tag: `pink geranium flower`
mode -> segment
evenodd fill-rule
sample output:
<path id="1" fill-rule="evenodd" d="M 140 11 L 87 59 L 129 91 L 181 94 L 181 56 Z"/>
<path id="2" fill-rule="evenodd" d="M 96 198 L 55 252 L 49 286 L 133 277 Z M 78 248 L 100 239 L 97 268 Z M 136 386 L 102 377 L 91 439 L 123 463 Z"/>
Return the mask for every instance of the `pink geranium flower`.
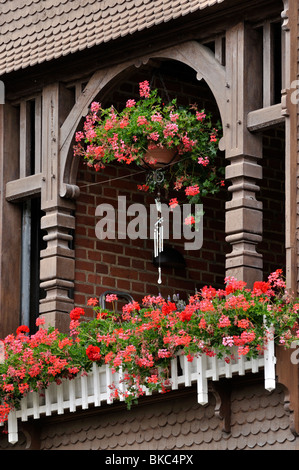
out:
<path id="1" fill-rule="evenodd" d="M 190 225 L 195 224 L 195 220 L 194 216 L 190 216 L 192 215 L 188 216 L 189 217 L 185 218 L 185 225 Z"/>
<path id="2" fill-rule="evenodd" d="M 149 83 L 146 79 L 145 81 L 141 82 L 140 81 L 139 88 L 140 97 L 149 98 L 150 94 L 150 88 Z"/>
<path id="3" fill-rule="evenodd" d="M 198 185 L 193 185 L 195 186 L 190 186 L 185 189 L 185 192 L 187 196 L 193 196 L 199 194 L 200 191 Z"/>
<path id="4" fill-rule="evenodd" d="M 137 102 L 133 99 L 129 99 L 128 101 L 127 99 L 126 106 L 128 108 L 129 108 L 133 107 L 136 103 Z"/>
<path id="5" fill-rule="evenodd" d="M 118 300 L 118 299 L 117 295 L 113 294 L 110 294 L 106 295 L 106 299 L 105 297 L 106 302 L 112 302 Z"/>

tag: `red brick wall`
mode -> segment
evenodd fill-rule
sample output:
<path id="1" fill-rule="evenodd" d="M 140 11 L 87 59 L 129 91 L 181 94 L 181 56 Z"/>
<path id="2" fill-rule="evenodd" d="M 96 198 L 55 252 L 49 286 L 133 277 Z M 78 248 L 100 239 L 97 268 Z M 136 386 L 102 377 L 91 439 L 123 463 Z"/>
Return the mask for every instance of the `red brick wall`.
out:
<path id="1" fill-rule="evenodd" d="M 187 240 L 175 240 L 171 243 L 165 242 L 177 248 L 184 256 L 186 263 L 186 268 L 180 270 L 173 268 L 162 268 L 163 285 L 158 287 L 157 281 L 158 277 L 157 268 L 152 264 L 153 250 L 153 240 L 149 239 L 126 240 L 98 240 L 95 235 L 96 224 L 101 218 L 95 216 L 95 209 L 99 204 L 108 203 L 117 209 L 117 196 L 126 196 L 127 206 L 133 203 L 142 203 L 147 207 L 154 202 L 153 195 L 141 193 L 137 190 L 137 181 L 134 177 L 101 184 L 93 184 L 92 181 L 105 181 L 109 178 L 116 178 L 133 170 L 115 165 L 97 175 L 91 170 L 81 169 L 78 176 L 78 183 L 81 188 L 81 194 L 77 203 L 76 218 L 75 246 L 76 254 L 76 276 L 75 303 L 84 304 L 88 297 L 98 296 L 104 291 L 110 289 L 125 291 L 140 299 L 147 294 L 156 295 L 160 292 L 166 296 L 181 292 L 194 293 L 195 287 L 199 288 L 206 283 L 222 286 L 224 275 L 224 254 L 226 248 L 224 238 L 224 198 L 218 197 L 204 204 L 204 240 L 202 250 L 185 252 L 182 244 Z"/>
<path id="2" fill-rule="evenodd" d="M 230 194 L 225 191 L 219 195 L 204 201 L 204 224 L 203 245 L 201 250 L 185 252 L 180 241 L 176 241 L 173 245 L 183 254 L 186 262 L 186 268 L 180 271 L 170 268 L 162 270 L 163 286 L 157 284 L 157 268 L 152 264 L 153 248 L 153 240 L 98 240 L 95 235 L 95 226 L 100 219 L 94 216 L 96 207 L 103 202 L 117 206 L 117 196 L 126 196 L 128 205 L 136 202 L 148 205 L 155 202 L 152 195 L 141 193 L 137 189 L 137 184 L 144 182 L 143 175 L 136 175 L 138 169 L 114 164 L 100 173 L 96 173 L 81 164 L 79 169 L 77 183 L 81 188 L 81 193 L 77 203 L 75 241 L 76 262 L 75 301 L 76 305 L 85 305 L 88 297 L 97 297 L 103 292 L 110 289 L 130 292 L 137 301 L 147 294 L 156 295 L 160 292 L 165 296 L 180 293 L 181 299 L 193 293 L 195 288 L 199 288 L 206 284 L 222 287 L 225 274 L 225 254 L 231 250 L 225 240 L 225 200 L 230 200 Z M 284 151 L 283 132 L 279 130 L 266 134 L 264 138 L 264 157 L 262 163 L 264 170 L 264 180 L 260 183 L 261 189 L 258 198 L 262 200 L 264 205 L 264 241 L 257 249 L 264 255 L 264 271 L 266 276 L 273 270 L 284 265 Z M 215 104 L 207 87 L 183 67 L 163 67 L 163 83 L 158 77 L 155 82 L 155 86 L 165 87 L 169 98 L 178 97 L 179 102 L 197 102 L 208 110 L 215 111 Z M 149 78 L 147 73 L 139 74 L 124 82 L 111 94 L 106 96 L 103 106 L 113 105 L 121 107 L 127 98 L 138 96 L 138 82 Z M 124 179 L 113 179 L 129 175 Z"/>

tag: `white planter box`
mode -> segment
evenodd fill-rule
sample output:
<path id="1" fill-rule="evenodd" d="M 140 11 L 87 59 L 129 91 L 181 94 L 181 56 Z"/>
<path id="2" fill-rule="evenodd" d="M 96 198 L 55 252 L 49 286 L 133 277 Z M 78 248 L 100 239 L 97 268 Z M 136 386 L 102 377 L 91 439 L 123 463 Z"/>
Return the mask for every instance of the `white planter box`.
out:
<path id="1" fill-rule="evenodd" d="M 46 416 L 68 412 L 75 412 L 77 408 L 86 409 L 91 405 L 98 407 L 103 403 L 112 404 L 111 391 L 109 387 L 113 382 L 119 389 L 125 385 L 120 381 L 121 373 L 113 373 L 108 365 L 99 367 L 93 363 L 93 370 L 86 375 L 79 376 L 72 380 L 64 379 L 60 385 L 53 384 L 41 394 L 32 392 L 22 399 L 20 410 L 12 410 L 8 417 L 8 441 L 14 445 L 18 440 L 18 420 L 27 421 L 30 416 L 38 420 L 41 415 Z M 205 406 L 208 402 L 208 380 L 216 381 L 221 377 L 231 378 L 234 374 L 243 375 L 247 372 L 256 373 L 263 368 L 264 374 L 265 389 L 271 392 L 275 387 L 275 367 L 274 342 L 270 341 L 264 355 L 257 359 L 248 359 L 242 357 L 228 363 L 215 357 L 200 356 L 194 359 L 192 363 L 187 361 L 187 356 L 179 356 L 180 368 L 178 366 L 178 358 L 171 360 L 171 387 L 174 391 L 180 386 L 188 387 L 197 382 L 198 403 Z M 146 388 L 145 394 L 150 394 Z"/>

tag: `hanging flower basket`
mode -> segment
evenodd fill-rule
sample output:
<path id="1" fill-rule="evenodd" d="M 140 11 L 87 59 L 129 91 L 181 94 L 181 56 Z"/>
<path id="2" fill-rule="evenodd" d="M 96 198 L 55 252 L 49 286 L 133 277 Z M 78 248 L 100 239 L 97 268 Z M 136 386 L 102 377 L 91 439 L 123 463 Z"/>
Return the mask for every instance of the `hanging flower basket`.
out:
<path id="1" fill-rule="evenodd" d="M 101 170 L 108 164 L 116 161 L 127 165 L 134 164 L 148 169 L 163 168 L 165 172 L 163 182 L 163 188 L 183 192 L 184 199 L 191 203 L 200 203 L 203 197 L 217 193 L 223 184 L 223 178 L 224 170 L 214 163 L 218 152 L 219 132 L 219 127 L 215 128 L 211 117 L 203 110 L 199 110 L 196 104 L 185 107 L 178 106 L 176 99 L 165 105 L 157 90 L 150 90 L 149 81 L 139 83 L 140 93 L 140 100 L 128 99 L 125 108 L 119 113 L 113 106 L 104 110 L 98 102 L 91 103 L 90 113 L 86 117 L 83 130 L 76 133 L 76 144 L 74 148 L 74 154 L 83 158 L 85 163 L 97 171 Z M 156 183 L 152 178 L 148 184 L 139 184 L 138 188 L 152 192 L 156 190 Z M 167 154 L 168 161 L 164 162 L 164 157 L 157 155 L 158 150 Z"/>

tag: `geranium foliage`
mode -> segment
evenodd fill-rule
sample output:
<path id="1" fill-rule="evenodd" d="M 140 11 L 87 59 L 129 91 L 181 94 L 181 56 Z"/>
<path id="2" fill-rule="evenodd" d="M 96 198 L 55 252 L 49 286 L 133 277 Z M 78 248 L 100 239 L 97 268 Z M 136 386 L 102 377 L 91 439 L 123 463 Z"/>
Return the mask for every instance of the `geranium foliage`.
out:
<path id="1" fill-rule="evenodd" d="M 229 363 L 235 355 L 251 358 L 262 355 L 270 338 L 283 347 L 288 347 L 299 338 L 299 327 L 297 321 L 299 306 L 287 292 L 281 269 L 270 275 L 267 282 L 255 282 L 253 289 L 248 289 L 245 283 L 231 278 L 226 278 L 223 290 L 205 286 L 189 298 L 187 303 L 168 300 L 161 297 L 145 296 L 141 303 L 132 302 L 124 306 L 119 313 L 115 307 L 118 298 L 112 294 L 106 299 L 111 305 L 111 309 L 101 309 L 96 299 L 90 299 L 87 304 L 94 308 L 94 319 L 87 319 L 84 308 L 76 307 L 70 312 L 70 332 L 67 336 L 52 328 L 44 329 L 42 319 L 38 319 L 39 330 L 30 336 L 27 326 L 20 326 L 17 331 L 4 339 L 5 349 L 5 360 L 0 366 L 0 420 L 5 421 L 11 408 L 18 407 L 23 396 L 32 391 L 43 391 L 52 382 L 60 383 L 63 378 L 72 379 L 78 374 L 88 372 L 95 361 L 98 365 L 109 364 L 113 373 L 122 367 L 125 386 L 124 398 L 129 405 L 144 393 L 144 386 L 153 391 L 166 391 L 170 379 L 169 374 L 170 360 L 180 351 L 190 362 L 198 355 L 219 356 Z M 112 386 L 111 393 L 116 400 L 120 395 L 120 391 Z"/>
<path id="2" fill-rule="evenodd" d="M 99 171 L 112 162 L 116 161 L 127 165 L 133 163 L 140 165 L 147 163 L 149 168 L 154 168 L 156 161 L 154 157 L 146 155 L 148 151 L 156 148 L 175 149 L 178 158 L 165 170 L 163 186 L 167 189 L 181 190 L 184 198 L 191 203 L 200 203 L 204 196 L 217 193 L 224 184 L 223 179 L 224 170 L 215 164 L 218 149 L 219 137 L 219 125 L 213 124 L 211 116 L 195 104 L 186 107 L 178 106 L 176 98 L 165 105 L 157 89 L 151 90 L 148 81 L 139 83 L 140 95 L 140 100 L 128 99 L 125 108 L 119 112 L 114 106 L 104 109 L 99 102 L 92 102 L 90 112 L 85 119 L 83 130 L 76 133 L 76 144 L 74 148 L 74 155 L 82 157 L 87 165 Z M 145 191 L 156 191 L 156 179 L 149 178 L 142 184 L 138 184 L 138 189 Z"/>

